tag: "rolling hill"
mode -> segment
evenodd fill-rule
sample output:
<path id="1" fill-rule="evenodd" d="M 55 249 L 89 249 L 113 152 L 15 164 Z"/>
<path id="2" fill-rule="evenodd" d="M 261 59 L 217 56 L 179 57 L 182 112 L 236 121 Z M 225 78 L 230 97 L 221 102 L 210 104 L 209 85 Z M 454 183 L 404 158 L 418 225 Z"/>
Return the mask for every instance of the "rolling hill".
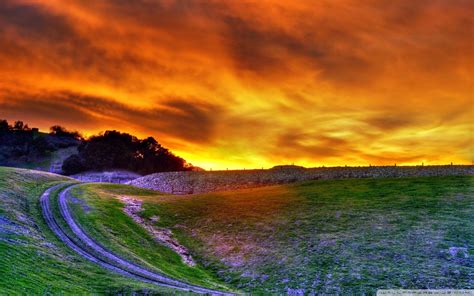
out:
<path id="1" fill-rule="evenodd" d="M 87 207 L 78 203 L 72 205 L 73 213 L 92 236 L 109 246 L 116 245 L 117 252 L 131 255 L 152 265 L 157 265 L 153 250 L 139 233 L 123 233 L 121 225 L 128 221 L 123 209 L 134 208 L 142 224 L 151 225 L 159 229 L 169 229 L 197 263 L 212 271 L 225 282 L 247 292 L 266 294 L 270 293 L 300 295 L 313 292 L 328 294 L 373 294 L 379 288 L 472 288 L 474 233 L 472 214 L 474 210 L 474 176 L 445 176 L 373 179 L 322 180 L 251 189 L 195 195 L 168 195 L 124 185 L 108 184 L 92 184 L 75 187 L 72 194 L 84 201 Z"/>
<path id="2" fill-rule="evenodd" d="M 0 167 L 0 292 L 8 294 L 25 294 L 29 295 L 48 294 L 123 294 L 127 295 L 137 293 L 154 295 L 176 293 L 176 289 L 133 278 L 129 275 L 105 268 L 96 262 L 91 262 L 73 250 L 56 236 L 44 219 L 40 202 L 40 197 L 46 189 L 52 202 L 57 200 L 59 192 L 77 182 L 72 179 L 48 173 L 21 169 Z M 61 227 L 65 225 L 64 221 L 59 221 L 60 212 L 56 203 L 52 211 Z M 177 255 L 162 247 L 155 255 L 163 253 L 161 257 L 168 255 L 175 259 Z M 75 240 L 70 230 L 63 228 L 68 238 Z M 167 266 L 183 265 L 180 261 L 172 260 Z M 186 292 L 180 291 L 184 294 L 193 294 Z M 193 277 L 191 271 L 189 277 Z M 211 278 L 209 284 L 213 283 Z"/>
<path id="3" fill-rule="evenodd" d="M 404 178 L 320 180 L 242 190 L 179 196 L 125 185 L 98 183 L 82 184 L 72 179 L 52 174 L 20 169 L 0 167 L 0 289 L 8 294 L 44 294 L 48 293 L 95 294 L 130 294 L 137 293 L 162 294 L 208 293 L 230 294 L 241 291 L 256 294 L 372 294 L 379 288 L 473 288 L 474 196 L 473 176 L 412 177 Z"/>

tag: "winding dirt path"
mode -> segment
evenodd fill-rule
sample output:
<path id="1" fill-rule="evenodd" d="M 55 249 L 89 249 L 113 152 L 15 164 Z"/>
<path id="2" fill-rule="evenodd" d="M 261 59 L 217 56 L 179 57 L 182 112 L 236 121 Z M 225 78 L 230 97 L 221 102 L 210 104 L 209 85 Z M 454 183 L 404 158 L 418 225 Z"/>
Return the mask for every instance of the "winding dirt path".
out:
<path id="1" fill-rule="evenodd" d="M 209 289 L 179 281 L 166 276 L 146 269 L 132 262 L 126 260 L 106 249 L 87 235 L 74 220 L 67 205 L 67 195 L 70 189 L 78 185 L 71 185 L 63 189 L 59 194 L 58 200 L 61 214 L 67 224 L 72 232 L 73 236 L 64 231 L 56 220 L 51 210 L 50 197 L 51 192 L 60 187 L 65 186 L 65 184 L 59 184 L 48 189 L 41 195 L 40 200 L 43 215 L 49 228 L 70 248 L 83 257 L 107 269 L 128 277 L 160 286 L 202 294 L 219 295 L 236 295 L 232 293 Z"/>

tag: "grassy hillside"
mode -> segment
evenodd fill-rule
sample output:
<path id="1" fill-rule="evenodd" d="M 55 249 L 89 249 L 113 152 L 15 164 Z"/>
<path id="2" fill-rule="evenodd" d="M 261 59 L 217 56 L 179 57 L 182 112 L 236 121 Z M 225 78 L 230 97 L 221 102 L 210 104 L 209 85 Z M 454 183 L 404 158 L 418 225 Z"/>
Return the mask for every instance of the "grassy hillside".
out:
<path id="1" fill-rule="evenodd" d="M 87 232 L 107 247 L 129 259 L 182 280 L 212 288 L 236 287 L 255 294 L 278 293 L 298 294 L 313 291 L 325 294 L 373 294 L 377 288 L 473 288 L 474 257 L 474 177 L 470 176 L 385 179 L 370 179 L 318 181 L 231 192 L 186 196 L 172 196 L 124 185 L 104 184 L 82 185 L 73 189 L 74 198 L 70 202 L 74 215 Z M 68 249 L 49 231 L 42 218 L 38 198 L 45 189 L 59 182 L 74 182 L 66 177 L 33 171 L 0 167 L 0 294 L 130 294 L 137 291 L 170 294 L 171 290 L 155 287 L 114 274 L 84 260 Z M 147 232 L 123 212 L 123 197 L 143 201 L 141 217 L 159 227 L 171 229 L 180 242 L 189 249 L 198 264 L 193 267 L 185 265 L 177 254 L 157 243 Z"/>
<path id="2" fill-rule="evenodd" d="M 115 198 L 131 194 L 146 198 L 158 196 L 155 191 L 143 190 L 137 191 L 134 187 L 114 184 L 94 184 L 77 186 L 71 190 L 76 202 L 69 202 L 74 217 L 86 232 L 97 241 L 113 252 L 141 265 L 153 270 L 183 281 L 205 287 L 223 290 L 228 289 L 220 281 L 202 266 L 189 266 L 182 262 L 181 258 L 175 252 L 159 243 L 141 226 L 133 221 L 123 210 L 123 203 Z M 106 190 L 111 190 L 119 195 L 111 194 Z"/>
<path id="3" fill-rule="evenodd" d="M 198 262 L 227 282 L 246 291 L 302 293 L 312 291 L 323 293 L 373 294 L 377 288 L 473 288 L 474 264 L 474 219 L 474 178 L 470 176 L 434 177 L 315 181 L 289 185 L 231 192 L 189 196 L 177 196 L 163 195 L 123 185 L 95 185 L 82 187 L 88 206 L 98 209 L 88 214 L 76 206 L 76 213 L 86 224 L 94 221 L 90 231 L 99 230 L 98 236 L 105 236 L 104 229 L 109 229 L 111 233 L 107 238 L 111 242 L 116 239 L 125 248 L 132 250 L 133 255 L 153 264 L 147 240 L 127 240 L 127 235 L 146 237 L 137 229 L 130 227 L 130 233 L 122 234 L 113 228 L 116 222 L 127 223 L 119 212 L 122 204 L 111 197 L 130 196 L 144 201 L 142 217 L 158 219 L 156 225 L 172 229 L 182 243 L 188 247 Z"/>
<path id="4" fill-rule="evenodd" d="M 50 232 L 42 217 L 39 201 L 39 197 L 45 189 L 57 183 L 72 180 L 56 175 L 26 170 L 0 167 L 0 294 L 17 295 L 36 295 L 59 294 L 78 295 L 118 293 L 129 294 L 135 291 L 149 291 L 153 293 L 170 292 L 170 290 L 149 285 L 114 274 L 84 260 L 70 250 Z"/>

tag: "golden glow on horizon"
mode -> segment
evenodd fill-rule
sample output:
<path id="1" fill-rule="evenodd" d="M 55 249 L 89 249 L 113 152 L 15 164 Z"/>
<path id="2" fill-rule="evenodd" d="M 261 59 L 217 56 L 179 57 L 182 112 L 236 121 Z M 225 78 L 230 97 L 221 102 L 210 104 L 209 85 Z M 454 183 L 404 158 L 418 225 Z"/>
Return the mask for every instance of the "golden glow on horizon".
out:
<path id="1" fill-rule="evenodd" d="M 45 130 L 54 123 L 91 135 L 109 128 L 143 136 L 153 135 L 162 144 L 195 165 L 208 169 L 258 168 L 291 163 L 308 166 L 354 165 L 471 163 L 473 159 L 473 98 L 472 15 L 474 2 L 465 0 L 395 1 L 384 0 L 298 1 L 187 1 L 171 0 L 127 1 L 71 1 L 6 0 L 0 7 L 0 118 L 19 119 Z"/>

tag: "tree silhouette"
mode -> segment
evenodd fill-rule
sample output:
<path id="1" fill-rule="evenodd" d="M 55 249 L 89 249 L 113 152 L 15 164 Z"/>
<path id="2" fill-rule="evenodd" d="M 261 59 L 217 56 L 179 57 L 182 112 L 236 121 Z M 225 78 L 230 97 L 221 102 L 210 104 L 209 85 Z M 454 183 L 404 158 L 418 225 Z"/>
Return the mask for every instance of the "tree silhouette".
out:
<path id="1" fill-rule="evenodd" d="M 70 131 L 68 130 L 64 127 L 57 125 L 55 125 L 50 127 L 50 135 L 52 135 L 60 137 L 66 137 L 73 138 L 79 140 L 80 140 L 83 138 L 78 131 Z"/>
<path id="2" fill-rule="evenodd" d="M 91 170 L 124 169 L 134 171 L 143 174 L 147 174 L 156 172 L 189 170 L 191 166 L 187 164 L 185 160 L 176 156 L 167 149 L 160 145 L 155 139 L 151 137 L 141 140 L 129 134 L 114 131 L 107 131 L 103 134 L 93 136 L 79 146 L 79 154 L 76 156 L 72 156 L 65 161 L 63 167 L 63 171 L 67 174 L 73 174 L 79 171 Z"/>

